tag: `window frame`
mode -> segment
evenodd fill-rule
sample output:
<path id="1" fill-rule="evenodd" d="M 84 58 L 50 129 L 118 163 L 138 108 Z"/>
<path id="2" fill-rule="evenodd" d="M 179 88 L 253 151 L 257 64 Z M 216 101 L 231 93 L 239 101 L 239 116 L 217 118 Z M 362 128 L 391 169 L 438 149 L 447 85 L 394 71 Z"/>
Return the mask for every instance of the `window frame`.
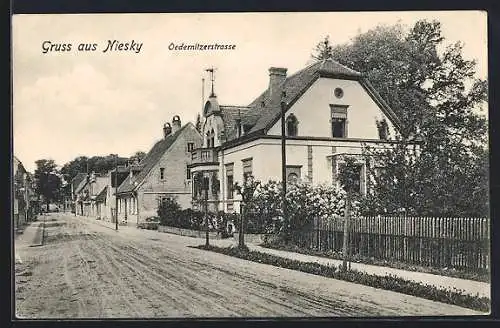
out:
<path id="1" fill-rule="evenodd" d="M 160 167 L 160 180 L 163 181 L 165 180 L 165 169 L 164 167 Z"/>
<path id="2" fill-rule="evenodd" d="M 330 122 L 331 132 L 332 138 L 348 138 L 348 109 L 349 105 L 330 104 Z M 336 136 L 335 131 L 335 125 L 341 123 L 342 131 L 341 136 Z"/>

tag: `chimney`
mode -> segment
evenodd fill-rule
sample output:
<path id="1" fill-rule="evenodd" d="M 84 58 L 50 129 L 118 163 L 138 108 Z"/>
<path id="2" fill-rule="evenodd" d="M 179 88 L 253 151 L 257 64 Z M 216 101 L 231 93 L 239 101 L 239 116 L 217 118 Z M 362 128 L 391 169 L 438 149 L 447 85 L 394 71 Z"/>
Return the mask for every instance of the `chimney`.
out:
<path id="1" fill-rule="evenodd" d="M 181 121 L 179 116 L 177 115 L 175 115 L 172 120 L 172 133 L 176 133 L 181 127 Z"/>
<path id="2" fill-rule="evenodd" d="M 170 123 L 165 123 L 163 127 L 163 132 L 164 138 L 166 138 L 171 134 L 172 130 Z"/>
<path id="3" fill-rule="evenodd" d="M 280 103 L 283 89 L 283 83 L 286 78 L 287 68 L 271 67 L 269 70 L 269 98 L 272 105 L 277 105 Z"/>

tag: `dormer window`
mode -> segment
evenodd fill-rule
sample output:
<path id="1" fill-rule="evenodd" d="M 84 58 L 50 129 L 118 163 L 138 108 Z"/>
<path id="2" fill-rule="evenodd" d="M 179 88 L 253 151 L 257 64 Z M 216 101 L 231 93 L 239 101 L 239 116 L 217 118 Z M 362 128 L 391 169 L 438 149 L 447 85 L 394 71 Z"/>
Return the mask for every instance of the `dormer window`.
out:
<path id="1" fill-rule="evenodd" d="M 347 107 L 349 106 L 343 105 L 330 105 L 331 111 L 331 118 L 332 138 L 347 138 L 348 134 L 347 133 Z"/>
<path id="2" fill-rule="evenodd" d="M 298 135 L 298 121 L 295 115 L 293 114 L 291 114 L 287 117 L 286 122 L 286 127 L 287 135 L 290 136 L 294 137 Z"/>

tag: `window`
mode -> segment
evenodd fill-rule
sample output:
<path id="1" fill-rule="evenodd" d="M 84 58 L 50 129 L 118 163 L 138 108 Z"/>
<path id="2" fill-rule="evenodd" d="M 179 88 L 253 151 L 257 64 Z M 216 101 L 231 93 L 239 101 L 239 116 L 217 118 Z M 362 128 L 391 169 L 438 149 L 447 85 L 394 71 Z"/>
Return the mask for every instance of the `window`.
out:
<path id="1" fill-rule="evenodd" d="M 290 173 L 287 178 L 287 181 L 292 184 L 294 184 L 298 181 L 298 177 L 296 173 Z"/>
<path id="2" fill-rule="evenodd" d="M 213 129 L 212 128 L 210 135 L 211 147 L 215 147 L 215 133 Z"/>
<path id="3" fill-rule="evenodd" d="M 227 199 L 233 199 L 234 197 L 234 180 L 233 176 L 234 164 L 227 164 L 226 167 L 226 173 L 227 195 Z"/>
<path id="4" fill-rule="evenodd" d="M 194 143 L 192 142 L 188 142 L 187 145 L 187 150 L 188 152 L 192 152 L 194 148 Z"/>
<path id="5" fill-rule="evenodd" d="M 186 167 L 186 179 L 189 180 L 191 179 L 191 171 L 189 167 Z"/>
<path id="6" fill-rule="evenodd" d="M 339 98 L 339 99 L 343 97 L 344 93 L 342 89 L 340 88 L 335 88 L 334 93 L 335 97 Z"/>
<path id="7" fill-rule="evenodd" d="M 297 136 L 298 132 L 298 121 L 294 114 L 290 114 L 286 120 L 286 127 L 287 135 L 290 136 Z"/>
<path id="8" fill-rule="evenodd" d="M 250 158 L 242 160 L 243 172 L 243 179 L 245 182 L 247 178 L 252 175 L 252 162 L 253 162 L 252 158 Z"/>
<path id="9" fill-rule="evenodd" d="M 164 174 L 165 168 L 160 168 L 160 180 L 164 180 Z"/>
<path id="10" fill-rule="evenodd" d="M 303 166 L 297 165 L 287 165 L 286 168 L 286 175 L 287 183 L 292 184 L 299 182 L 301 177 L 301 167 Z"/>
<path id="11" fill-rule="evenodd" d="M 337 138 L 346 138 L 348 134 L 347 133 L 347 106 L 341 105 L 330 105 L 331 111 L 331 117 L 332 137 Z"/>
<path id="12" fill-rule="evenodd" d="M 207 148 L 211 148 L 210 141 L 211 143 L 210 135 L 207 131 L 206 138 L 206 142 Z"/>
<path id="13" fill-rule="evenodd" d="M 343 138 L 346 136 L 345 133 L 345 124 L 346 120 L 345 119 L 333 118 L 332 121 L 332 136 L 335 138 Z"/>

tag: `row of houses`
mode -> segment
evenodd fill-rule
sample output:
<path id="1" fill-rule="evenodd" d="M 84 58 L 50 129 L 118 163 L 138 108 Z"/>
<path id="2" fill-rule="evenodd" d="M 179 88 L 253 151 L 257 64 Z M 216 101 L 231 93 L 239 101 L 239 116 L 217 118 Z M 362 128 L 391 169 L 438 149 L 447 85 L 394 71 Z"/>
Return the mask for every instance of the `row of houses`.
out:
<path id="1" fill-rule="evenodd" d="M 31 173 L 26 170 L 22 162 L 15 156 L 13 156 L 13 190 L 12 194 L 13 198 L 12 202 L 13 214 L 13 222 L 14 230 L 16 230 L 35 217 L 39 210 L 39 202 L 38 197 L 35 192 L 35 188 L 33 176 Z"/>
<path id="2" fill-rule="evenodd" d="M 283 110 L 285 117 L 284 132 L 286 136 L 286 178 L 288 182 L 300 181 L 313 184 L 339 184 L 338 175 L 346 154 L 357 159 L 359 177 L 357 184 L 358 192 L 367 193 L 367 168 L 368 162 L 363 153 L 365 147 L 388 147 L 394 144 L 400 132 L 401 123 L 396 115 L 362 74 L 342 65 L 330 58 L 314 63 L 289 76 L 286 68 L 274 67 L 269 68 L 268 88 L 246 106 L 220 104 L 212 84 L 212 91 L 202 110 L 202 125 L 199 132 L 191 122 L 181 126 L 181 118 L 177 116 L 162 126 L 163 138 L 157 142 L 142 161 L 109 172 L 105 176 L 79 174 L 73 181 L 75 205 L 79 214 L 113 219 L 117 209 L 119 219 L 130 224 L 137 224 L 156 214 L 159 204 L 166 199 L 174 199 L 184 208 L 197 207 L 199 196 L 207 197 L 200 192 L 199 184 L 193 182 L 203 180 L 208 186 L 209 211 L 240 212 L 240 200 L 233 187 L 237 181 L 240 185 L 249 175 L 260 181 L 282 180 L 281 143 L 282 130 L 281 117 Z"/>

